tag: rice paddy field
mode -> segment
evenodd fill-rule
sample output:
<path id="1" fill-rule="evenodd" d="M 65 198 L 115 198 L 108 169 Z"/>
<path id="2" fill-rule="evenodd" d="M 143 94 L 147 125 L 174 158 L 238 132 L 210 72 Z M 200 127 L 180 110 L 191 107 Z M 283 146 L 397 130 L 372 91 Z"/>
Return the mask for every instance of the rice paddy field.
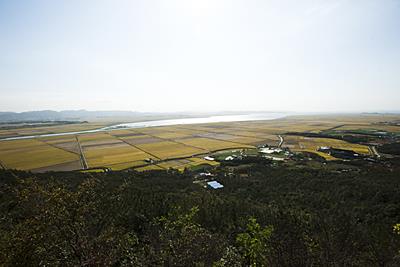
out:
<path id="1" fill-rule="evenodd" d="M 92 130 L 104 127 L 109 125 L 111 123 L 92 122 L 94 123 L 88 123 L 70 124 L 53 126 L 35 127 L 23 127 L 15 129 L 0 129 L 0 138 L 14 137 L 21 136 L 26 136 L 37 135 L 48 134 L 68 132 L 74 132 L 88 130 Z"/>
<path id="2" fill-rule="evenodd" d="M 186 168 L 191 169 L 191 168 L 204 165 L 217 166 L 219 165 L 219 163 L 214 161 L 209 161 L 202 158 L 199 158 L 193 157 L 191 158 L 178 160 L 166 161 L 156 165 L 162 169 L 171 169 L 169 168 L 176 169 L 182 171 Z"/>
<path id="3" fill-rule="evenodd" d="M 322 146 L 351 150 L 363 155 L 369 155 L 370 150 L 369 146 L 350 143 L 340 140 L 328 138 L 312 138 L 287 134 L 292 132 L 311 133 L 319 133 L 332 130 L 337 131 L 383 131 L 391 133 L 400 133 L 400 127 L 396 123 L 400 121 L 400 116 L 388 115 L 367 115 L 351 116 L 341 115 L 339 116 L 293 116 L 275 120 L 263 121 L 231 122 L 168 126 L 130 129 L 122 129 L 86 134 L 75 134 L 62 136 L 40 137 L 29 139 L 9 141 L 0 141 L 0 167 L 8 169 L 30 170 L 34 172 L 57 171 L 65 171 L 102 168 L 107 168 L 113 170 L 121 170 L 132 168 L 141 171 L 153 169 L 167 169 L 171 168 L 179 170 L 206 165 L 216 166 L 217 162 L 203 160 L 205 156 L 217 151 L 245 148 L 250 149 L 262 144 L 277 146 L 280 142 L 279 135 L 284 135 L 283 147 L 287 147 L 296 152 L 309 152 L 321 155 L 328 160 L 334 160 L 332 156 L 316 151 Z M 50 132 L 57 133 L 92 129 L 105 126 L 107 123 L 89 123 L 84 125 L 69 125 L 16 129 L 4 131 L 0 131 L 0 138 L 10 136 L 37 135 Z"/>
<path id="4" fill-rule="evenodd" d="M 160 142 L 141 144 L 137 145 L 137 147 L 144 151 L 146 151 L 151 154 L 158 159 L 162 159 L 163 160 L 177 158 L 190 157 L 197 154 L 203 154 L 209 152 L 203 149 L 179 143 L 168 141 L 162 141 Z"/>
<path id="5" fill-rule="evenodd" d="M 68 168 L 80 168 L 79 155 L 74 153 L 51 145 L 36 139 L 31 140 L 24 140 L 1 142 L 0 145 L 0 159 L 1 163 L 4 168 L 26 170 L 42 170 L 48 169 L 53 166 L 56 170 L 62 168 L 62 164 Z"/>

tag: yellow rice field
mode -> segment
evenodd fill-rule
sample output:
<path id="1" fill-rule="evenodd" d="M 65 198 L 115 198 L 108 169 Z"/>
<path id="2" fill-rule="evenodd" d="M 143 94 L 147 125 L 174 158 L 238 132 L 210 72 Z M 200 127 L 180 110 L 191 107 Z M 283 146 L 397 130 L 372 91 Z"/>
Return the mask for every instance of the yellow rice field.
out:
<path id="1" fill-rule="evenodd" d="M 89 167 L 105 167 L 116 164 L 127 163 L 145 160 L 145 159 L 153 157 L 152 156 L 140 150 L 128 145 L 124 146 L 104 148 L 91 149 L 84 152 L 86 160 L 87 160 Z"/>
<path id="2" fill-rule="evenodd" d="M 162 170 L 164 169 L 156 165 L 149 165 L 147 166 L 136 168 L 134 169 L 137 171 L 143 171 L 158 170 Z"/>
<path id="3" fill-rule="evenodd" d="M 179 142 L 187 145 L 197 147 L 205 150 L 212 151 L 231 148 L 237 148 L 241 147 L 246 148 L 252 148 L 253 146 L 224 141 L 212 139 L 204 138 L 191 138 L 189 139 L 185 139 L 179 140 Z"/>
<path id="4" fill-rule="evenodd" d="M 29 170 L 75 161 L 79 160 L 79 156 L 75 154 L 46 144 L 34 139 L 29 140 L 7 141 L 0 142 L 0 160 L 5 167 L 12 169 Z"/>
<path id="5" fill-rule="evenodd" d="M 146 165 L 146 162 L 144 161 L 132 161 L 134 162 L 117 163 L 119 164 L 106 165 L 105 167 L 111 168 L 112 170 L 117 171 L 122 170 L 139 166 Z"/>
<path id="6" fill-rule="evenodd" d="M 185 168 L 189 168 L 201 165 L 218 166 L 219 164 L 218 162 L 205 160 L 202 158 L 192 157 L 194 158 L 189 158 L 181 160 L 177 160 L 162 162 L 156 165 L 159 165 L 157 166 L 164 168 L 162 169 L 167 169 L 171 168 L 176 169 L 182 172 Z"/>
<path id="7" fill-rule="evenodd" d="M 182 144 L 169 141 L 162 141 L 162 142 L 143 144 L 138 144 L 137 147 L 155 156 L 160 159 L 165 159 L 183 157 L 189 157 L 193 155 L 207 152 L 205 150 L 188 146 Z"/>

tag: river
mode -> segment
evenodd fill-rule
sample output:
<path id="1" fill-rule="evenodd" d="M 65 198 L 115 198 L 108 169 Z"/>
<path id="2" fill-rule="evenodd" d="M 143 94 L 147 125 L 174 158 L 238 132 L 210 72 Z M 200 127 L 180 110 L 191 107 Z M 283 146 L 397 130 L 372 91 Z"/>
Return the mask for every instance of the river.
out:
<path id="1" fill-rule="evenodd" d="M 160 120 L 150 121 L 119 124 L 115 125 L 92 130 L 88 130 L 72 132 L 57 133 L 37 135 L 11 137 L 0 139 L 0 141 L 13 140 L 30 139 L 40 137 L 64 136 L 69 135 L 81 134 L 88 133 L 92 133 L 122 129 L 141 128 L 161 126 L 192 124 L 212 123 L 223 122 L 255 121 L 267 120 L 271 120 L 281 118 L 286 116 L 289 114 L 281 113 L 253 113 L 255 114 L 237 115 L 230 115 L 212 116 L 197 118 L 188 118 L 178 119 Z"/>

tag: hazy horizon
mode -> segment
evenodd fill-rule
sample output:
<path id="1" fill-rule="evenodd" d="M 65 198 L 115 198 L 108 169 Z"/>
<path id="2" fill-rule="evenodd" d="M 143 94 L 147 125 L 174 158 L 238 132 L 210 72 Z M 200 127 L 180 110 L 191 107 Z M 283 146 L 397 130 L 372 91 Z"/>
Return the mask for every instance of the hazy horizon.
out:
<path id="1" fill-rule="evenodd" d="M 282 110 L 218 110 L 198 111 L 194 110 L 162 111 L 150 111 L 146 110 L 142 111 L 138 110 L 116 110 L 118 109 L 110 110 L 96 110 L 81 108 L 77 109 L 46 109 L 28 110 L 18 111 L 0 110 L 0 113 L 14 113 L 21 114 L 19 113 L 40 112 L 44 112 L 48 111 L 55 112 L 108 112 L 112 113 L 113 112 L 140 113 L 147 114 L 145 113 L 162 114 L 170 114 L 193 115 L 200 114 L 209 115 L 216 115 L 220 114 L 224 115 L 235 114 L 246 114 L 269 113 L 293 115 L 324 115 L 347 114 L 351 115 L 356 114 L 399 114 L 400 110 L 385 110 L 365 111 L 361 110 L 357 111 L 308 111 Z"/>
<path id="2" fill-rule="evenodd" d="M 316 1 L 207 0 L 109 1 L 91 0 L 87 1 L 0 1 L 0 110 L 16 112 L 38 110 L 113 110 L 151 112 L 285 111 L 292 112 L 346 112 L 397 112 L 400 106 L 400 0 L 376 0 L 354 1 L 338 0 Z"/>

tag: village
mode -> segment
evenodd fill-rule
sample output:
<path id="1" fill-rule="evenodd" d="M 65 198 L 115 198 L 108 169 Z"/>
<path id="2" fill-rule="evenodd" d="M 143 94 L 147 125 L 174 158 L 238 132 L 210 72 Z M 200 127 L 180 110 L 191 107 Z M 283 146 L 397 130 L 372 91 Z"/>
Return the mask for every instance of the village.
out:
<path id="1" fill-rule="evenodd" d="M 370 155 L 368 156 L 359 154 L 353 151 L 326 146 L 318 147 L 317 151 L 337 159 L 333 161 L 326 161 L 323 157 L 319 157 L 312 153 L 304 154 L 304 152 L 292 152 L 288 147 L 282 147 L 283 139 L 280 144 L 276 146 L 266 144 L 262 144 L 253 149 L 238 149 L 221 151 L 205 156 L 204 160 L 211 162 L 218 162 L 220 166 L 224 166 L 227 171 L 223 173 L 223 177 L 235 175 L 235 171 L 242 166 L 248 166 L 253 162 L 260 163 L 260 160 L 264 160 L 263 162 L 268 165 L 277 167 L 281 166 L 299 166 L 303 165 L 320 167 L 329 164 L 330 170 L 336 173 L 348 172 L 358 170 L 353 166 L 344 164 L 356 160 L 361 160 L 370 163 L 377 163 L 380 156 Z M 194 173 L 194 183 L 211 190 L 217 190 L 225 187 L 218 180 L 218 175 L 221 175 L 217 167 L 206 166 Z M 243 178 L 249 177 L 245 172 L 238 175 Z"/>

